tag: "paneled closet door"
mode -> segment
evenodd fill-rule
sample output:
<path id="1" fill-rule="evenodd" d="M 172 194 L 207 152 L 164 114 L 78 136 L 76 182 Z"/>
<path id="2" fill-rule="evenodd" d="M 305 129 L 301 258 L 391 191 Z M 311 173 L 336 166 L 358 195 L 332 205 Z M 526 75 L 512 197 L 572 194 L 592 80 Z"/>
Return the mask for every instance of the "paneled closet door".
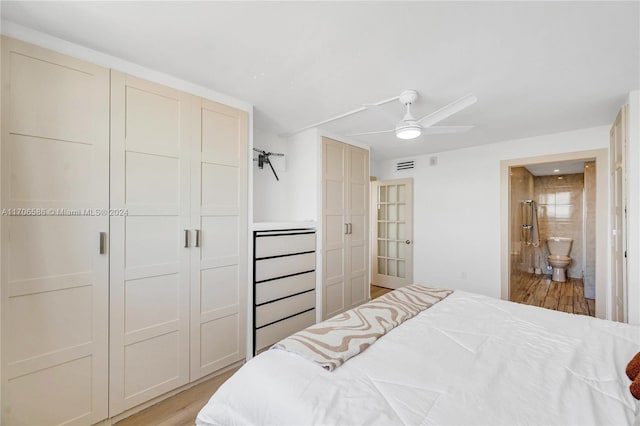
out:
<path id="1" fill-rule="evenodd" d="M 127 213 L 111 217 L 111 286 L 110 415 L 114 415 L 189 382 L 189 261 L 191 241 L 189 231 L 190 176 L 189 169 L 191 96 L 172 89 L 112 71 L 111 86 L 111 207 Z"/>
<path id="2" fill-rule="evenodd" d="M 246 112 L 194 97 L 193 114 L 191 222 L 195 234 L 191 256 L 191 377 L 192 381 L 245 358 L 246 351 L 247 263 L 247 200 L 248 116 Z"/>
<path id="3" fill-rule="evenodd" d="M 350 225 L 347 243 L 347 252 L 348 258 L 347 269 L 348 273 L 347 280 L 347 308 L 352 308 L 366 302 L 369 296 L 369 180 L 369 152 L 363 149 L 347 145 L 348 168 L 346 172 L 348 176 L 348 212 L 347 221 Z"/>
<path id="4" fill-rule="evenodd" d="M 325 319 L 335 315 L 347 309 L 350 303 L 346 299 L 350 289 L 346 288 L 347 282 L 348 260 L 345 255 L 348 249 L 347 244 L 348 229 L 347 212 L 348 199 L 347 190 L 347 152 L 345 144 L 323 137 L 322 142 L 323 215 L 322 219 L 323 227 L 322 237 L 323 241 L 323 317 Z"/>
<path id="5" fill-rule="evenodd" d="M 108 217 L 95 214 L 108 207 L 109 187 L 109 73 L 106 69 L 11 39 L 2 38 L 2 194 L 1 245 L 2 409 L 1 424 L 92 424 L 107 418 L 108 382 L 108 256 L 99 252 L 100 233 L 108 231 Z"/>

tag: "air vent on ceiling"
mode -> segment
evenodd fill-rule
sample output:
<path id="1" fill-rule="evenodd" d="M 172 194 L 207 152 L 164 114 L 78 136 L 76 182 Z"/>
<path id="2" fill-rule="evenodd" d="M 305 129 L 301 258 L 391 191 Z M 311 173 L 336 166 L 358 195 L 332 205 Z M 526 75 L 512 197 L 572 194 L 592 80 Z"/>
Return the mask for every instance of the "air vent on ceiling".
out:
<path id="1" fill-rule="evenodd" d="M 410 160 L 408 161 L 401 161 L 396 163 L 396 170 L 399 171 L 414 169 L 415 168 L 415 164 L 414 160 Z"/>

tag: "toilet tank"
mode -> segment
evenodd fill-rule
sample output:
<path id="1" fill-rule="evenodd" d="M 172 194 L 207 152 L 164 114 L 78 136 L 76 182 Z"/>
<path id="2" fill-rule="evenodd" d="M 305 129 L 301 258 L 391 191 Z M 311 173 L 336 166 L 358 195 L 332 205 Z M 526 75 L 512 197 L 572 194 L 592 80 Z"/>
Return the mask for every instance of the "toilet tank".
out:
<path id="1" fill-rule="evenodd" d="M 548 248 L 551 255 L 568 256 L 570 252 L 572 244 L 572 239 L 568 238 L 556 237 L 550 237 L 547 241 Z"/>

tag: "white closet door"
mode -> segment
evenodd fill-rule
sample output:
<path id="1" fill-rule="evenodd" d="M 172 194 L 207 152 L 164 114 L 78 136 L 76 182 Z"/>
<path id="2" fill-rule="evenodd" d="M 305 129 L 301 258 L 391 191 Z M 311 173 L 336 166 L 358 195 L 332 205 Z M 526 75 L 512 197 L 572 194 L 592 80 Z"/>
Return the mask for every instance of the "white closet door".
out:
<path id="1" fill-rule="evenodd" d="M 111 90 L 111 208 L 126 210 L 128 215 L 111 217 L 111 282 L 110 415 L 114 415 L 188 382 L 189 354 L 189 251 L 188 242 L 190 189 L 189 168 L 191 95 L 112 71 Z"/>
<path id="2" fill-rule="evenodd" d="M 1 246 L 2 408 L 1 424 L 92 424 L 107 418 L 108 381 L 108 254 L 99 254 L 99 233 L 108 231 L 108 217 L 91 215 L 97 209 L 108 209 L 109 193 L 109 73 L 106 69 L 4 37 L 2 43 L 2 193 Z"/>
<path id="3" fill-rule="evenodd" d="M 347 221 L 350 225 L 347 243 L 348 270 L 346 298 L 347 302 L 347 308 L 355 307 L 367 301 L 369 297 L 369 183 L 369 152 L 363 149 L 347 145 L 348 166 L 347 170 L 348 180 L 348 214 Z"/>
<path id="4" fill-rule="evenodd" d="M 195 235 L 191 258 L 191 377 L 192 381 L 244 358 L 246 354 L 247 260 L 247 152 L 248 118 L 247 113 L 213 102 L 194 98 L 193 117 L 191 223 L 197 236 L 197 248 Z"/>
<path id="5" fill-rule="evenodd" d="M 322 144 L 323 214 L 322 221 L 323 230 L 322 234 L 323 242 L 323 319 L 328 318 L 345 310 L 349 303 L 346 299 L 347 294 L 346 281 L 348 267 L 346 263 L 347 235 L 348 230 L 347 221 L 347 189 L 346 185 L 347 153 L 345 144 L 323 137 Z"/>
<path id="6" fill-rule="evenodd" d="M 611 226 L 612 230 L 611 247 L 611 276 L 612 280 L 611 297 L 613 309 L 612 316 L 613 321 L 627 322 L 627 274 L 626 251 L 626 196 L 625 192 L 627 139 L 627 106 L 625 105 L 620 110 L 610 131 L 610 186 Z"/>

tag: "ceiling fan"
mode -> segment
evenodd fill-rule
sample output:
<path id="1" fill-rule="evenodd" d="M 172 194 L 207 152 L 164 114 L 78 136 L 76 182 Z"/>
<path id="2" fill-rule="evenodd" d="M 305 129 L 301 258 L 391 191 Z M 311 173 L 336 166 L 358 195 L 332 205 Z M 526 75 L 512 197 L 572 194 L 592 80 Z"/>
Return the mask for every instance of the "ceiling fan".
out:
<path id="1" fill-rule="evenodd" d="M 397 99 L 402 104 L 406 107 L 406 113 L 402 118 L 398 118 L 381 107 L 385 101 L 374 104 L 364 104 L 365 108 L 377 114 L 394 127 L 387 130 L 358 133 L 347 135 L 350 136 L 357 136 L 388 133 L 395 132 L 396 138 L 408 140 L 417 138 L 422 134 L 437 134 L 460 133 L 465 132 L 473 128 L 473 126 L 436 126 L 437 123 L 451 116 L 477 102 L 477 98 L 472 94 L 468 94 L 435 111 L 421 118 L 417 119 L 411 114 L 411 105 L 418 99 L 418 92 L 415 90 L 404 90 Z"/>

